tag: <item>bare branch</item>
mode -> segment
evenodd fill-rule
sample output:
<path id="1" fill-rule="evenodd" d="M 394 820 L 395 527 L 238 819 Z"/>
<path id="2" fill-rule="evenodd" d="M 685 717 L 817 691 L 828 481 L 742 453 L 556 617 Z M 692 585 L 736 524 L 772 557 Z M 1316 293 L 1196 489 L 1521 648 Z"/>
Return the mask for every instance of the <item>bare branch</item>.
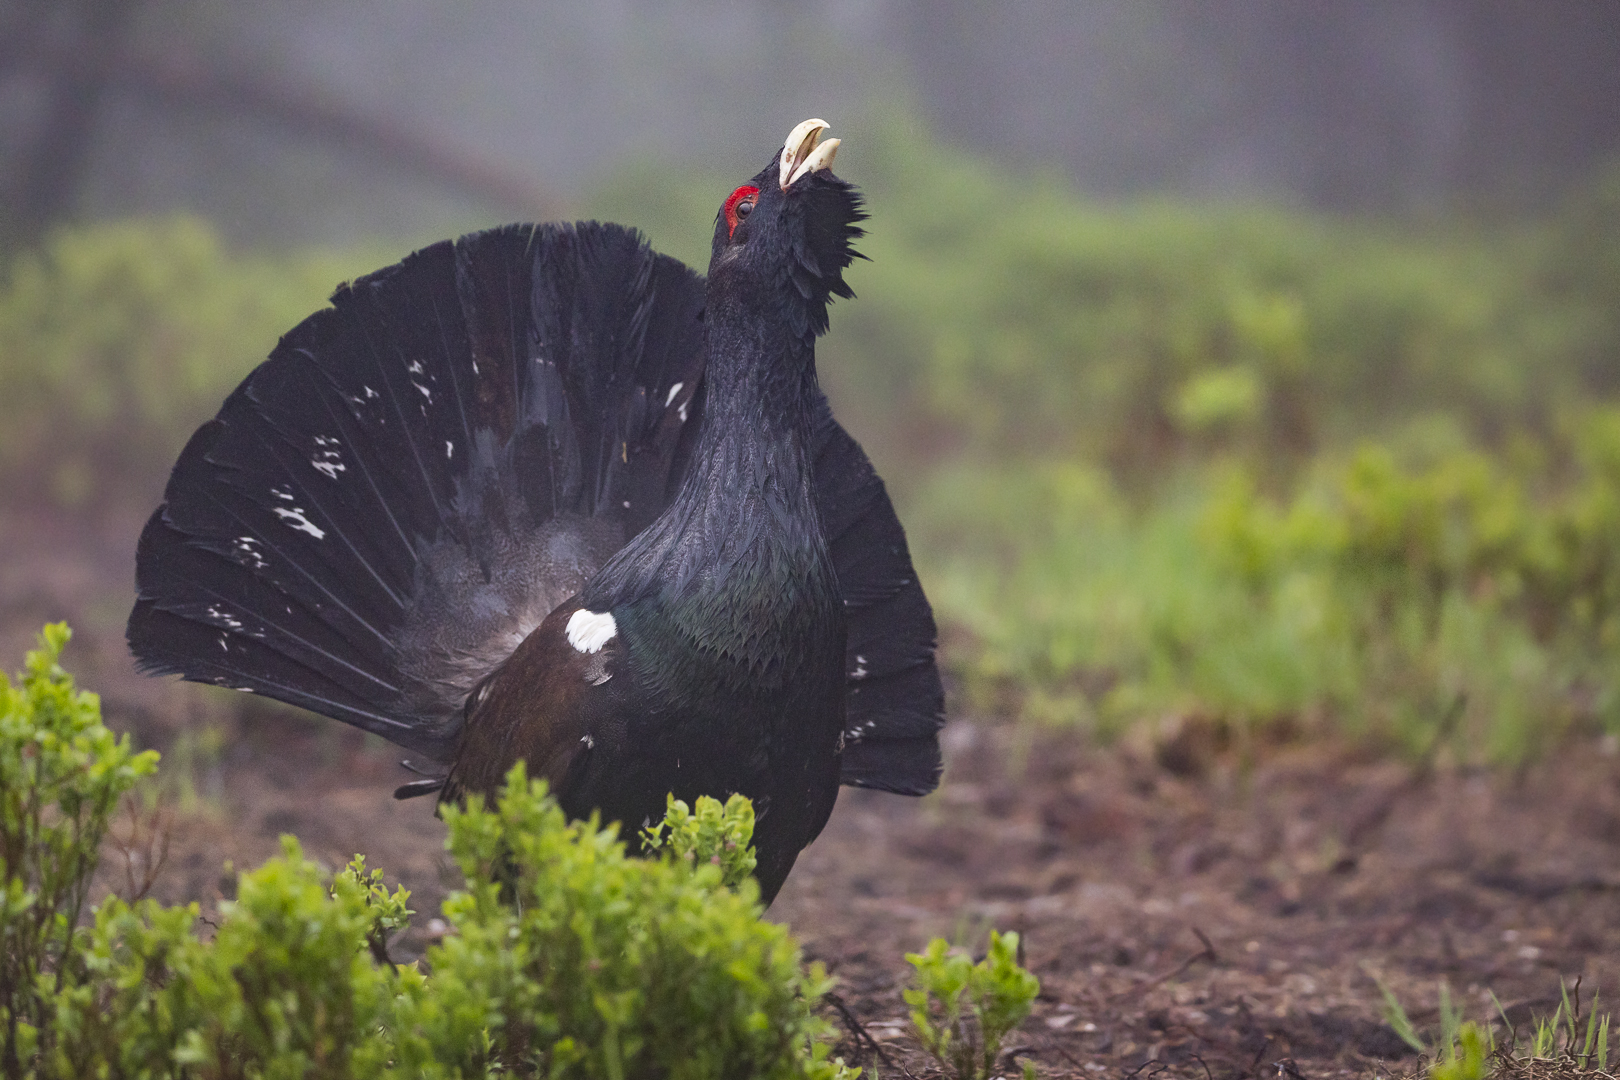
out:
<path id="1" fill-rule="evenodd" d="M 468 149 L 421 133 L 393 119 L 354 112 L 319 94 L 295 89 L 248 71 L 224 71 L 184 54 L 125 53 L 108 61 L 96 74 L 105 84 L 163 106 L 245 116 L 280 127 L 297 136 L 321 140 L 374 158 L 516 214 L 541 218 L 554 215 L 560 208 L 557 201 L 530 179 Z M 41 45 L 20 60 L 62 78 L 84 77 L 85 60 L 63 49 Z"/>

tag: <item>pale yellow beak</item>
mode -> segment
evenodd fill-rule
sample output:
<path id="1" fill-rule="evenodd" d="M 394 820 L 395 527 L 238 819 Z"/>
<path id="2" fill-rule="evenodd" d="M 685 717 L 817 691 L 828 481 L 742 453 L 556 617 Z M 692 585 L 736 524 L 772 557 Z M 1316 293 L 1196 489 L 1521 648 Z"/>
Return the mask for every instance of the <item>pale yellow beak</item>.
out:
<path id="1" fill-rule="evenodd" d="M 780 182 L 782 190 L 786 191 L 803 176 L 831 167 L 840 143 L 839 139 L 828 139 L 818 144 L 817 139 L 830 127 L 825 120 L 809 119 L 798 124 L 789 134 L 785 141 L 780 160 Z"/>

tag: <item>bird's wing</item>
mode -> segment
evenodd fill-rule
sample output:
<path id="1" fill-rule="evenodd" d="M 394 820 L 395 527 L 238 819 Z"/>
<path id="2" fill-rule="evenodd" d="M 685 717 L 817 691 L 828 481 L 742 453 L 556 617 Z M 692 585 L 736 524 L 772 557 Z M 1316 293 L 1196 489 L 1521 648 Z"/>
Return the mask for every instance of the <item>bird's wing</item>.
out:
<path id="1" fill-rule="evenodd" d="M 848 622 L 846 658 L 847 716 L 841 771 L 842 783 L 914 795 L 929 793 L 937 786 L 942 766 L 938 737 L 944 718 L 943 688 L 935 660 L 937 631 L 932 612 L 912 564 L 905 534 L 883 483 L 858 443 L 836 422 L 824 397 L 817 410 L 813 450 L 818 509 L 843 595 Z"/>
<path id="2" fill-rule="evenodd" d="M 621 661 L 621 645 L 616 639 L 587 652 L 569 644 L 565 628 L 568 620 L 579 608 L 577 602 L 559 606 L 468 698 L 463 736 L 440 798 L 455 803 L 471 792 L 491 797 L 503 786 L 506 771 L 519 759 L 526 761 L 529 778 L 544 778 L 558 800 L 567 803 L 596 746 L 590 734 L 594 721 L 612 707 L 601 690 Z"/>

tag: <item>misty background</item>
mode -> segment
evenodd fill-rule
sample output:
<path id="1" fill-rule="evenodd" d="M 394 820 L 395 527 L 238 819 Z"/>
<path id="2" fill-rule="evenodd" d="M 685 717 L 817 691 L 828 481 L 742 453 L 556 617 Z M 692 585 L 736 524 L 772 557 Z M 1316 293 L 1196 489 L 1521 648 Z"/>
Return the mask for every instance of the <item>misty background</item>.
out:
<path id="1" fill-rule="evenodd" d="M 1065 724 L 1102 737 L 1193 717 L 1234 746 L 1267 733 L 1325 732 L 1410 749 L 1452 739 L 1464 760 L 1519 760 L 1565 737 L 1620 736 L 1620 4 L 1609 0 L 1021 0 L 699 0 L 566 3 L 531 0 L 0 0 L 0 653 L 16 658 L 46 620 L 72 619 L 78 661 L 116 721 L 153 746 L 262 729 L 264 704 L 135 676 L 123 643 L 137 535 L 187 437 L 288 330 L 346 281 L 434 240 L 511 221 L 593 216 L 641 227 L 658 248 L 703 268 L 723 196 L 768 163 L 795 122 L 819 115 L 844 142 L 837 169 L 866 193 L 871 219 L 849 279 L 861 299 L 836 305 L 817 366 L 840 417 L 887 477 L 939 619 L 953 711 Z"/>
<path id="2" fill-rule="evenodd" d="M 1096 195 L 1158 194 L 1272 200 L 1319 210 L 1427 214 L 1463 209 L 1498 213 L 1542 207 L 1620 149 L 1620 5 L 1598 0 L 1367 0 L 1352 4 L 1264 0 L 1212 5 L 1198 0 L 1030 0 L 992 5 L 966 0 L 608 0 L 589 4 L 503 0 L 449 4 L 410 0 L 5 0 L 0 16 L 0 227 L 16 244 L 60 222 L 180 210 L 207 216 L 235 239 L 282 243 L 386 235 L 416 239 L 502 220 L 572 213 L 625 162 L 709 166 L 729 176 L 750 174 L 797 119 L 824 115 L 849 142 L 845 168 L 859 180 L 863 123 L 877 116 L 909 118 L 943 141 L 1021 167 L 1049 170 Z"/>

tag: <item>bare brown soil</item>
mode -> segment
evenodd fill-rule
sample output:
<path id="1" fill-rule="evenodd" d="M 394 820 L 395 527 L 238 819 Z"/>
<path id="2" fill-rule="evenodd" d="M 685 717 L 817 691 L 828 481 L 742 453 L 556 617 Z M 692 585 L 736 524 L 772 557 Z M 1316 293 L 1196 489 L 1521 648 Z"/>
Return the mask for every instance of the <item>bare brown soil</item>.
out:
<path id="1" fill-rule="evenodd" d="M 947 730 L 949 768 L 943 790 L 924 801 L 846 790 L 825 834 L 805 852 L 769 917 L 790 923 L 806 950 L 838 976 L 845 1054 L 889 1076 L 933 1073 L 908 1036 L 901 993 L 909 970 L 902 957 L 936 935 L 981 948 L 987 928 L 1017 929 L 1043 988 L 1032 1017 L 1007 1045 L 1006 1070 L 1031 1057 L 1045 1076 L 1319 1076 L 1409 1072 L 1418 1062 L 1383 1021 L 1378 979 L 1398 994 L 1420 1029 L 1434 1026 L 1438 986 L 1444 980 L 1470 1017 L 1488 1019 L 1493 991 L 1516 1024 L 1553 1010 L 1562 980 L 1620 995 L 1620 757 L 1599 740 L 1551 751 L 1543 762 L 1513 773 L 1417 766 L 1322 744 L 1269 746 L 1248 763 L 1186 745 L 1101 750 L 1059 733 L 1033 737 L 988 718 L 956 716 Z M 189 811 L 171 814 L 169 854 L 152 890 L 163 899 L 215 903 L 233 887 L 226 865 L 249 867 L 278 852 L 281 833 L 297 834 L 309 854 L 336 868 L 358 851 L 413 891 L 418 916 L 393 949 L 403 959 L 426 948 L 439 901 L 455 883 L 430 800 L 393 801 L 399 754 L 374 739 L 246 697 L 135 677 L 121 647 L 135 520 L 95 528 L 0 520 L 0 658 L 12 670 L 41 622 L 67 617 L 79 631 L 66 663 L 103 696 L 109 722 L 168 752 L 168 771 L 189 777 L 196 797 Z M 105 869 L 108 886 L 128 889 L 116 845 Z M 195 734 L 210 723 L 224 736 L 215 751 Z"/>

